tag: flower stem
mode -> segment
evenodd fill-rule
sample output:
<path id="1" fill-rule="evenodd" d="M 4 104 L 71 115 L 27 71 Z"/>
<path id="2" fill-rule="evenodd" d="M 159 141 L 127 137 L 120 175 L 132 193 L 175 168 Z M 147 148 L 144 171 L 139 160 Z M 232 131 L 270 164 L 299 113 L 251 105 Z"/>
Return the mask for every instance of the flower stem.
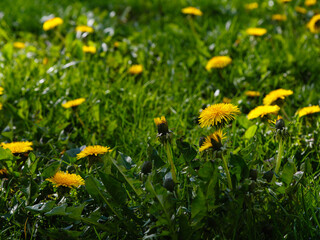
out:
<path id="1" fill-rule="evenodd" d="M 275 175 L 277 174 L 278 174 L 281 164 L 281 160 L 283 153 L 284 148 L 282 147 L 284 147 L 284 143 L 282 139 L 283 138 L 280 138 L 279 145 L 278 153 L 276 161 L 276 164 L 274 172 L 276 174 L 273 176 L 272 183 L 274 183 L 276 179 Z"/>
<path id="2" fill-rule="evenodd" d="M 222 156 L 223 167 L 225 171 L 227 179 L 228 185 L 228 186 L 232 191 L 233 186 L 232 188 L 232 183 L 228 167 L 227 162 L 224 156 Z"/>
<path id="3" fill-rule="evenodd" d="M 171 170 L 172 178 L 174 182 L 178 182 L 177 181 L 175 170 L 175 166 L 173 162 L 172 149 L 171 151 L 170 142 L 169 144 L 168 142 L 164 144 L 165 146 L 166 151 L 168 160 L 171 166 Z"/>

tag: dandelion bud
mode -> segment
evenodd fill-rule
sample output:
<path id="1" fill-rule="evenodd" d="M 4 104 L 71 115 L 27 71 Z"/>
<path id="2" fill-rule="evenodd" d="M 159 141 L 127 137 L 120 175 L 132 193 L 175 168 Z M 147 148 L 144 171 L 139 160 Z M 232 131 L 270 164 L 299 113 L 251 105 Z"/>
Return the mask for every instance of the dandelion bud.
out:
<path id="1" fill-rule="evenodd" d="M 281 118 L 277 120 L 275 124 L 275 128 L 278 130 L 281 130 L 285 128 L 285 123 L 283 119 Z"/>
<path id="2" fill-rule="evenodd" d="M 249 173 L 250 178 L 255 181 L 256 180 L 258 175 L 258 171 L 255 169 L 251 169 Z"/>
<path id="3" fill-rule="evenodd" d="M 141 169 L 141 173 L 145 174 L 149 174 L 151 172 L 152 168 L 152 162 L 150 161 L 146 161 L 142 164 Z"/>
<path id="4" fill-rule="evenodd" d="M 160 118 L 155 118 L 154 121 L 157 127 L 158 131 L 158 137 L 161 143 L 164 143 L 170 141 L 171 137 L 171 136 L 170 132 L 168 128 L 168 124 L 165 117 L 163 116 Z"/>
<path id="5" fill-rule="evenodd" d="M 163 188 L 164 186 L 168 191 L 173 192 L 175 187 L 175 184 L 172 178 L 169 178 L 165 179 L 165 180 L 163 184 Z"/>
<path id="6" fill-rule="evenodd" d="M 273 171 L 268 171 L 264 173 L 263 178 L 267 180 L 269 182 L 271 182 L 272 179 L 274 174 L 273 175 Z"/>

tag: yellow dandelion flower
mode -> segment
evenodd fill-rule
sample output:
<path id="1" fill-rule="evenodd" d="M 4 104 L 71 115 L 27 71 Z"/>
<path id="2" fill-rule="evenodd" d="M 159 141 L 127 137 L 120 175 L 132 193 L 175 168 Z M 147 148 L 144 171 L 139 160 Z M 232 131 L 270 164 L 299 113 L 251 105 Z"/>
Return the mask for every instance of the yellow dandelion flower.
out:
<path id="1" fill-rule="evenodd" d="M 219 129 L 209 136 L 206 137 L 204 142 L 201 146 L 199 150 L 201 152 L 210 148 L 211 148 L 215 151 L 217 151 L 221 149 L 222 145 L 222 140 L 226 138 L 224 133 Z"/>
<path id="2" fill-rule="evenodd" d="M 257 2 L 252 2 L 254 3 L 245 4 L 245 8 L 246 10 L 250 10 L 257 9 L 259 5 L 258 4 Z"/>
<path id="3" fill-rule="evenodd" d="M 212 58 L 208 61 L 208 62 L 206 66 L 206 70 L 209 70 L 213 68 L 223 68 L 230 64 L 231 64 L 232 60 L 230 57 L 226 56 L 216 56 Z"/>
<path id="4" fill-rule="evenodd" d="M 317 0 L 305 0 L 305 5 L 308 6 L 312 6 L 316 4 L 317 2 Z"/>
<path id="5" fill-rule="evenodd" d="M 95 54 L 96 52 L 96 47 L 94 46 L 83 46 L 82 48 L 83 52 L 88 53 Z"/>
<path id="6" fill-rule="evenodd" d="M 251 90 L 245 92 L 245 94 L 246 96 L 251 97 L 259 97 L 260 96 L 260 92 L 258 91 L 249 91 Z"/>
<path id="7" fill-rule="evenodd" d="M 58 171 L 53 177 L 49 178 L 46 179 L 46 180 L 51 182 L 56 187 L 62 186 L 71 188 L 74 187 L 78 187 L 85 184 L 84 180 L 80 175 L 74 174 L 69 174 L 68 172 Z"/>
<path id="8" fill-rule="evenodd" d="M 297 114 L 299 118 L 303 116 L 312 114 L 317 113 L 319 113 L 320 112 L 320 108 L 317 104 L 316 106 L 313 106 L 305 107 L 297 111 L 296 116 Z"/>
<path id="9" fill-rule="evenodd" d="M 263 117 L 268 114 L 276 114 L 280 109 L 280 107 L 276 105 L 271 105 L 273 106 L 259 106 L 252 110 L 251 110 L 247 116 L 247 117 L 249 120 L 260 117 Z"/>
<path id="10" fill-rule="evenodd" d="M 14 42 L 13 45 L 14 48 L 20 49 L 24 49 L 26 47 L 25 43 L 21 42 Z"/>
<path id="11" fill-rule="evenodd" d="M 2 95 L 4 91 L 4 88 L 2 87 L 0 87 L 0 95 Z"/>
<path id="12" fill-rule="evenodd" d="M 163 116 L 159 117 L 161 118 L 154 118 L 154 121 L 157 127 L 158 131 L 158 137 L 165 136 L 170 133 L 169 130 L 167 121 L 165 117 Z"/>
<path id="13" fill-rule="evenodd" d="M 248 35 L 257 36 L 261 36 L 267 33 L 267 29 L 263 28 L 248 28 L 246 31 L 246 32 Z"/>
<path id="14" fill-rule="evenodd" d="M 154 118 L 154 121 L 157 127 L 158 126 L 161 124 L 165 124 L 164 123 L 166 124 L 167 122 L 165 117 L 163 116 L 159 117 L 161 118 Z"/>
<path id="15" fill-rule="evenodd" d="M 302 7 L 296 6 L 295 9 L 295 11 L 302 14 L 306 14 L 307 13 L 307 9 L 306 9 Z"/>
<path id="16" fill-rule="evenodd" d="M 0 168 L 0 175 L 6 175 L 8 172 L 6 168 L 2 168 L 1 170 Z"/>
<path id="17" fill-rule="evenodd" d="M 34 149 L 31 147 L 33 143 L 28 141 L 24 141 L 26 142 L 17 142 L 5 143 L 1 143 L 1 145 L 0 146 L 5 149 L 9 149 L 13 154 L 20 153 L 25 153 Z"/>
<path id="18" fill-rule="evenodd" d="M 309 22 L 308 22 L 307 26 L 312 33 L 320 33 L 320 14 L 316 14 L 318 15 L 313 16 Z"/>
<path id="19" fill-rule="evenodd" d="M 54 28 L 59 25 L 63 24 L 63 20 L 61 18 L 57 17 L 50 19 L 44 22 L 43 26 L 43 30 L 46 31 L 47 31 Z"/>
<path id="20" fill-rule="evenodd" d="M 277 21 L 286 21 L 287 19 L 286 15 L 279 14 L 276 14 L 272 15 L 272 20 Z"/>
<path id="21" fill-rule="evenodd" d="M 117 48 L 120 46 L 120 42 L 116 41 L 115 43 L 114 41 L 114 47 Z"/>
<path id="22" fill-rule="evenodd" d="M 199 121 L 200 125 L 202 128 L 210 126 L 223 126 L 234 119 L 236 118 L 234 117 L 240 113 L 240 112 L 239 108 L 229 103 L 218 103 L 220 104 L 215 104 L 208 107 L 201 112 L 199 117 Z"/>
<path id="23" fill-rule="evenodd" d="M 282 89 L 279 89 L 272 91 L 264 97 L 263 102 L 264 105 L 270 105 L 276 101 L 276 100 L 281 99 L 285 99 L 285 97 L 286 97 L 293 94 L 293 91 L 291 90 Z"/>
<path id="24" fill-rule="evenodd" d="M 187 14 L 191 15 L 202 16 L 203 14 L 201 10 L 194 7 L 188 7 L 184 8 L 181 10 L 183 14 Z"/>
<path id="25" fill-rule="evenodd" d="M 3 106 L 0 102 L 0 110 L 2 110 Z"/>
<path id="26" fill-rule="evenodd" d="M 89 156 L 95 156 L 104 154 L 112 151 L 109 147 L 106 147 L 98 145 L 93 145 L 95 146 L 89 146 L 84 149 L 78 154 L 77 155 L 77 159 L 80 159 Z"/>
<path id="27" fill-rule="evenodd" d="M 141 65 L 132 65 L 129 69 L 129 73 L 132 74 L 136 75 L 142 73 L 143 69 L 143 66 Z"/>
<path id="28" fill-rule="evenodd" d="M 47 57 L 45 57 L 42 62 L 43 65 L 47 65 L 49 60 Z"/>
<path id="29" fill-rule="evenodd" d="M 94 32 L 94 29 L 91 27 L 83 25 L 79 25 L 81 26 L 77 26 L 76 29 L 77 32 L 85 32 L 90 33 Z"/>
<path id="30" fill-rule="evenodd" d="M 81 104 L 85 101 L 85 98 L 79 98 L 74 100 L 68 101 L 62 104 L 62 107 L 67 108 L 75 107 L 80 105 Z"/>

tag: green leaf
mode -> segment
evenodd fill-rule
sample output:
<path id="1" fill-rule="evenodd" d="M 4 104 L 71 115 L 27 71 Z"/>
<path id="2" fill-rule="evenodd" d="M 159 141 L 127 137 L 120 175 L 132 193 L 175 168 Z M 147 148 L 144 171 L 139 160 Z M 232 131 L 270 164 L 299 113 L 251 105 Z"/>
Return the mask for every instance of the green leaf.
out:
<path id="1" fill-rule="evenodd" d="M 120 152 L 119 152 L 121 157 L 119 163 L 124 166 L 127 170 L 131 169 L 132 165 L 132 161 L 131 157 L 124 154 Z"/>
<path id="2" fill-rule="evenodd" d="M 237 120 L 242 127 L 246 129 L 248 129 L 253 123 L 249 120 L 248 119 L 246 116 L 241 116 L 237 117 Z"/>
<path id="3" fill-rule="evenodd" d="M 199 169 L 198 173 L 200 178 L 206 181 L 209 181 L 213 175 L 214 171 L 214 169 L 212 163 L 213 162 L 207 162 L 203 164 L 203 166 Z"/>
<path id="4" fill-rule="evenodd" d="M 89 176 L 85 181 L 85 185 L 86 189 L 91 196 L 93 198 L 98 201 L 101 201 L 100 194 L 101 196 L 100 190 L 98 186 L 100 183 L 99 184 L 98 180 L 91 176 Z"/>
<path id="5" fill-rule="evenodd" d="M 165 163 L 160 157 L 158 154 L 158 153 L 149 143 L 147 151 L 149 159 L 151 160 L 149 161 L 153 161 L 154 165 L 155 168 L 159 168 L 163 166 L 164 164 L 165 166 Z"/>
<path id="6" fill-rule="evenodd" d="M 60 166 L 60 162 L 54 162 L 52 163 L 44 169 L 41 175 L 42 177 L 47 178 L 54 176 L 57 171 L 59 170 Z"/>
<path id="7" fill-rule="evenodd" d="M 81 218 L 81 214 L 86 204 L 87 203 L 82 203 L 82 204 L 78 206 L 74 206 L 68 207 L 66 208 L 66 212 L 67 216 L 71 218 L 76 220 L 80 220 Z"/>
<path id="8" fill-rule="evenodd" d="M 3 149 L 1 146 L 0 149 L 0 160 L 12 160 L 13 158 L 13 156 L 10 150 L 8 149 Z"/>
<path id="9" fill-rule="evenodd" d="M 176 143 L 179 150 L 186 162 L 190 162 L 196 157 L 197 153 L 197 152 L 189 143 L 185 142 L 184 142 L 182 138 L 181 138 L 177 140 Z"/>
<path id="10" fill-rule="evenodd" d="M 113 198 L 117 203 L 122 204 L 126 202 L 127 198 L 127 194 L 125 189 L 122 185 L 122 183 L 110 175 L 104 173 L 100 171 L 98 172 L 103 184 L 108 192 Z"/>
<path id="11" fill-rule="evenodd" d="M 258 125 L 253 125 L 249 127 L 246 131 L 244 135 L 244 138 L 248 140 L 252 138 L 255 134 L 258 127 L 256 126 Z"/>
<path id="12" fill-rule="evenodd" d="M 206 201 L 205 196 L 201 188 L 198 188 L 196 197 L 193 199 L 191 207 L 191 213 L 192 225 L 197 225 L 202 219 L 202 218 L 206 216 L 207 212 Z"/>
<path id="13" fill-rule="evenodd" d="M 293 178 L 295 169 L 293 163 L 288 162 L 284 165 L 283 170 L 281 175 L 281 179 L 283 183 L 284 182 L 287 185 L 289 185 L 291 182 Z"/>
<path id="14" fill-rule="evenodd" d="M 249 169 L 246 163 L 243 158 L 239 155 L 237 155 L 230 153 L 229 163 L 231 166 L 229 170 L 232 175 L 236 176 L 237 182 L 238 182 L 242 179 L 247 178 L 249 175 Z"/>
<path id="15" fill-rule="evenodd" d="M 50 211 L 45 213 L 46 216 L 52 216 L 56 215 L 63 216 L 67 215 L 65 209 L 66 211 L 67 203 L 65 203 L 60 206 L 58 206 L 50 210 Z"/>
<path id="16" fill-rule="evenodd" d="M 50 211 L 55 205 L 55 201 L 49 201 L 45 203 L 39 203 L 35 205 L 31 206 L 26 206 L 25 208 L 28 210 L 37 212 L 42 213 L 44 213 Z"/>
<path id="17" fill-rule="evenodd" d="M 85 181 L 85 185 L 88 192 L 95 200 L 101 201 L 101 200 L 105 202 L 113 213 L 120 219 L 121 219 L 121 217 L 118 212 L 115 211 L 111 205 L 103 192 L 101 191 L 99 186 L 101 185 L 98 180 L 91 176 L 89 176 Z"/>
<path id="18" fill-rule="evenodd" d="M 8 43 L 3 46 L 1 51 L 6 60 L 11 61 L 13 56 L 13 47 L 12 43 Z"/>

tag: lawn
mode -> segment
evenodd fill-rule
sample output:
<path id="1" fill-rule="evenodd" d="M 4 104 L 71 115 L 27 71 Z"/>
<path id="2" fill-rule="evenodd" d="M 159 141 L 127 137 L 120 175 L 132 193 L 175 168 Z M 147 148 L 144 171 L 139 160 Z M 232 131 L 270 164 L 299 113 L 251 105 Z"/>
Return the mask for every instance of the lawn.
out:
<path id="1" fill-rule="evenodd" d="M 320 2 L 307 0 L 278 1 L 220 0 L 187 1 L 183 0 L 73 0 L 65 1 L 33 0 L 0 0 L 0 239 L 248 239 L 320 239 L 319 137 L 320 87 Z"/>

